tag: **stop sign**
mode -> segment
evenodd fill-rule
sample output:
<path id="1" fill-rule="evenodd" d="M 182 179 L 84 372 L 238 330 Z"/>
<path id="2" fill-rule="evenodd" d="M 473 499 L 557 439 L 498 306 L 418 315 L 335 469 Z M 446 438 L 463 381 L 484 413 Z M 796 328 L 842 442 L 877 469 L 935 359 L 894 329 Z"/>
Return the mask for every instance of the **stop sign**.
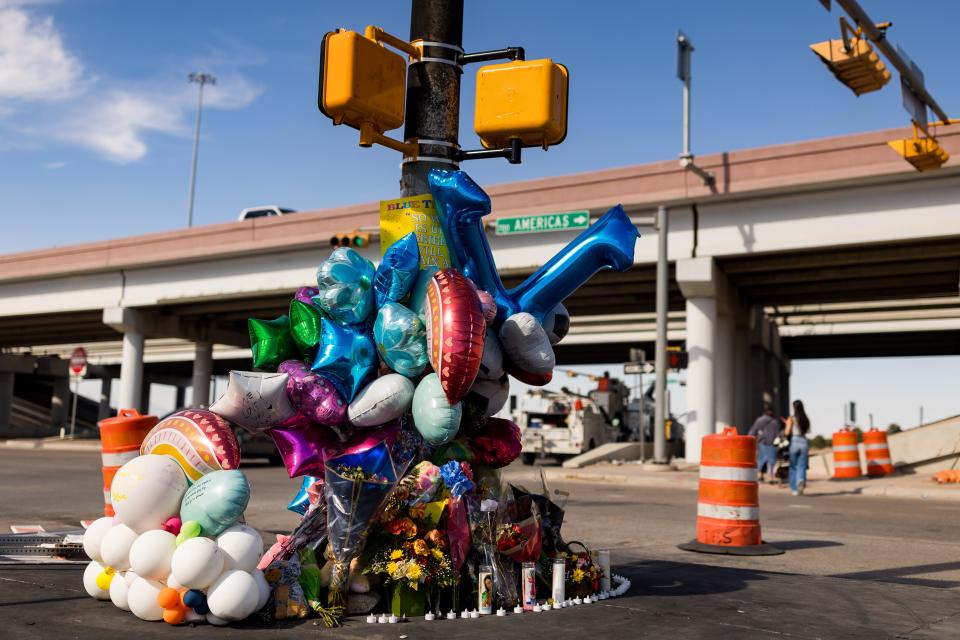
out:
<path id="1" fill-rule="evenodd" d="M 75 375 L 79 375 L 85 368 L 87 363 L 87 353 L 83 347 L 78 347 L 73 350 L 70 359 L 70 369 Z"/>

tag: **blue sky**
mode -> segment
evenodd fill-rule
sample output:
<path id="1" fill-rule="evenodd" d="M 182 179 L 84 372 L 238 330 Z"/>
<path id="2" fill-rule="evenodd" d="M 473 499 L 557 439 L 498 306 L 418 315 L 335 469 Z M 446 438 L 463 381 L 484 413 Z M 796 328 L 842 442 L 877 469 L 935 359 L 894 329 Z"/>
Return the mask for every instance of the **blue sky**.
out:
<path id="1" fill-rule="evenodd" d="M 358 29 L 373 23 L 401 36 L 408 35 L 408 1 L 164 2 L 0 0 L 0 182 L 6 225 L 0 244 L 3 253 L 179 228 L 184 226 L 195 95 L 185 76 L 196 69 L 212 72 L 221 80 L 206 100 L 195 215 L 197 225 L 232 220 L 243 207 L 267 203 L 309 209 L 396 197 L 399 155 L 386 149 L 358 149 L 356 131 L 331 125 L 316 109 L 318 51 L 323 32 L 340 27 Z M 858 98 L 838 83 L 807 48 L 811 42 L 837 37 L 838 9 L 828 15 L 816 0 L 776 1 L 768 0 L 621 2 L 466 0 L 464 43 L 468 50 L 524 45 L 529 58 L 551 57 L 567 66 L 571 74 L 569 132 L 565 143 L 546 152 L 530 150 L 519 167 L 487 160 L 466 167 L 482 185 L 674 158 L 680 147 L 680 85 L 675 76 L 675 33 L 681 27 L 694 41 L 694 151 L 699 154 L 906 125 L 895 81 L 882 91 Z M 901 0 L 863 0 L 874 19 L 894 22 L 888 37 L 903 46 L 925 72 L 929 88 L 950 114 L 960 109 L 955 56 L 948 47 L 960 22 L 960 2 L 931 0 L 915 7 Z M 882 367 L 851 364 L 870 395 L 885 406 L 877 422 L 910 421 L 925 392 L 946 399 L 960 369 L 959 358 L 913 359 Z M 795 365 L 794 395 L 832 397 L 838 374 L 833 362 Z M 464 76 L 461 143 L 466 147 L 478 145 L 472 130 L 473 73 Z M 929 381 L 907 401 L 900 401 L 903 379 Z M 822 411 L 841 415 L 831 398 Z"/>

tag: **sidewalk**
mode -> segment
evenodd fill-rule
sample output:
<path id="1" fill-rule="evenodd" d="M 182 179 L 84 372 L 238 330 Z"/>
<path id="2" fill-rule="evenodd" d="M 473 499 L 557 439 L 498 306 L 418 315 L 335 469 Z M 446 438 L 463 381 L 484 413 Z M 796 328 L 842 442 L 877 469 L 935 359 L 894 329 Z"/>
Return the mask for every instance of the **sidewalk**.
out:
<path id="1" fill-rule="evenodd" d="M 101 447 L 100 439 L 94 438 L 76 439 L 72 440 L 67 438 L 62 439 L 56 436 L 52 436 L 45 438 L 21 438 L 0 440 L 0 446 L 8 448 L 27 449 L 43 449 L 57 451 L 100 451 Z"/>

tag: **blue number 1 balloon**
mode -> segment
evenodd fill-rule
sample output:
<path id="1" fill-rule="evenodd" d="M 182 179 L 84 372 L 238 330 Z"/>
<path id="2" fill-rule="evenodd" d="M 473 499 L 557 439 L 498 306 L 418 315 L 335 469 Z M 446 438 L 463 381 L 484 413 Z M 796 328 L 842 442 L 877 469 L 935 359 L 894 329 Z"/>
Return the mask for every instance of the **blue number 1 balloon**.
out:
<path id="1" fill-rule="evenodd" d="M 516 288 L 505 291 L 497 270 L 481 219 L 491 212 L 490 198 L 465 172 L 432 169 L 427 178 L 454 265 L 478 286 L 493 295 L 498 305 L 497 325 L 501 324 L 506 317 L 522 311 L 530 313 L 539 321 L 599 270 L 612 268 L 623 272 L 633 264 L 635 242 L 640 235 L 620 205 L 615 206 Z"/>

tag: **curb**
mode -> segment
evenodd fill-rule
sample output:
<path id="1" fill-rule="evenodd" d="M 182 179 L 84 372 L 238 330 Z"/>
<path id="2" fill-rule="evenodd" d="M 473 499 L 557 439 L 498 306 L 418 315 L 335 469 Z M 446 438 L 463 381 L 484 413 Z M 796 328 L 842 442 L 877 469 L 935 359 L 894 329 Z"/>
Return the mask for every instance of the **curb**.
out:
<path id="1" fill-rule="evenodd" d="M 44 449 L 54 451 L 80 451 L 84 452 L 91 451 L 101 451 L 100 440 L 62 441 L 58 439 L 49 440 L 39 439 L 8 439 L 6 440 L 0 440 L 0 447 L 14 449 L 28 450 L 31 449 Z"/>

